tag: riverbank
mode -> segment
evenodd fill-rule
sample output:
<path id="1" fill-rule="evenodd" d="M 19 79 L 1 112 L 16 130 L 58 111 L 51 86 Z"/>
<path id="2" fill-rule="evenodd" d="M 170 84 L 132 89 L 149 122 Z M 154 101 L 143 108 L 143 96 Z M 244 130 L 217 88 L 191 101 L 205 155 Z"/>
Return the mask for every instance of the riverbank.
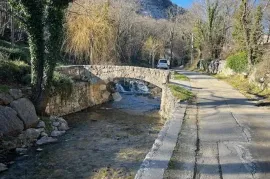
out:
<path id="1" fill-rule="evenodd" d="M 8 171 L 0 175 L 1 178 L 26 178 L 30 179 L 55 178 L 103 178 L 100 176 L 108 176 L 116 178 L 134 178 L 136 172 L 139 168 L 141 163 L 157 137 L 160 130 L 163 126 L 165 121 L 158 115 L 160 101 L 146 96 L 122 95 L 123 98 L 121 102 L 114 102 L 73 114 L 63 117 L 68 121 L 70 129 L 65 135 L 58 138 L 58 142 L 53 144 L 42 146 L 42 152 L 35 151 L 35 147 L 25 154 L 27 156 L 22 156 L 16 159 L 15 163 L 10 167 Z M 126 100 L 130 102 L 125 103 Z"/>

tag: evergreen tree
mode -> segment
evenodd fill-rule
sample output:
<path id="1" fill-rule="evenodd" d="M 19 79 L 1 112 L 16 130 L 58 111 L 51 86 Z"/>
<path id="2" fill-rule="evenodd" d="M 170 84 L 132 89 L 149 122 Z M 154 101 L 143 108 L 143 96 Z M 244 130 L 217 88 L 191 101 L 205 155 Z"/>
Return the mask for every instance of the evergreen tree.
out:
<path id="1" fill-rule="evenodd" d="M 47 104 L 48 96 L 48 92 L 50 88 L 56 63 L 60 58 L 60 50 L 62 38 L 62 34 L 64 17 L 64 11 L 68 6 L 68 5 L 71 0 L 9 0 L 10 5 L 20 13 L 21 18 L 20 18 L 28 34 L 30 52 L 31 56 L 32 99 L 36 107 L 36 109 L 39 114 L 43 114 L 45 110 Z"/>

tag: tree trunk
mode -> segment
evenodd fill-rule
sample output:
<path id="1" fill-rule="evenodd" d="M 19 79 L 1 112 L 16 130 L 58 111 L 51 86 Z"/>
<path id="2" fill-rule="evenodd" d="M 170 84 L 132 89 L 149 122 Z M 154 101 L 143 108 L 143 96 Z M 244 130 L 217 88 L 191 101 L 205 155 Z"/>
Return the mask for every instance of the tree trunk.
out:
<path id="1" fill-rule="evenodd" d="M 43 30 L 38 30 L 36 31 L 40 31 L 36 34 L 30 32 L 29 35 L 29 39 L 31 58 L 31 63 L 32 89 L 32 100 L 36 108 L 38 114 L 41 114 L 43 110 L 41 104 L 43 100 L 44 96 L 44 90 L 45 92 L 43 80 L 44 68 L 44 47 L 43 34 Z"/>
<path id="2" fill-rule="evenodd" d="M 253 52 L 252 48 L 249 48 L 248 51 L 247 57 L 248 55 L 247 59 L 248 57 L 248 71 L 250 71 L 252 66 L 253 56 Z"/>
<path id="3" fill-rule="evenodd" d="M 155 53 L 152 53 L 152 68 L 155 68 Z"/>
<path id="4" fill-rule="evenodd" d="M 33 0 L 31 2 L 27 1 L 22 1 L 22 5 L 23 5 L 25 10 L 28 15 L 26 18 L 27 23 L 26 26 L 27 31 L 28 35 L 29 44 L 31 57 L 31 72 L 32 82 L 31 80 L 32 86 L 32 100 L 35 106 L 38 113 L 38 114 L 42 114 L 42 110 L 41 106 L 44 96 L 45 87 L 43 82 L 44 70 L 44 56 L 45 48 L 44 31 L 43 16 L 44 8 L 44 4 L 41 2 L 36 2 Z"/>
<path id="5" fill-rule="evenodd" d="M 270 26 L 269 24 L 267 37 L 266 43 L 268 43 L 270 39 Z"/>
<path id="6" fill-rule="evenodd" d="M 248 19 L 247 21 L 248 15 L 248 5 L 246 0 L 242 0 L 243 2 L 244 7 L 244 11 L 241 18 L 242 22 L 242 27 L 244 31 L 244 35 L 246 48 L 248 55 L 248 70 L 250 70 L 252 65 L 253 58 L 252 55 L 253 55 L 252 48 L 250 42 L 250 31 L 248 27 Z"/>
<path id="7" fill-rule="evenodd" d="M 11 44 L 13 48 L 15 43 L 15 38 L 14 33 L 15 35 L 14 30 L 14 19 L 13 12 L 13 8 L 11 7 L 10 22 L 11 36 Z"/>

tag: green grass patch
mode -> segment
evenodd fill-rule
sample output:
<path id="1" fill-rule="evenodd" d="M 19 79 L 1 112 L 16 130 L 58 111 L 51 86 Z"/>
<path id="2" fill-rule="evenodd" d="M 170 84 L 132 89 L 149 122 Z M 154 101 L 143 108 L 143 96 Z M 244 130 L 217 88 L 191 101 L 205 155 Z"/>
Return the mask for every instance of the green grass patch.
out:
<path id="1" fill-rule="evenodd" d="M 26 83 L 25 79 L 31 72 L 31 68 L 29 65 L 22 61 L 14 61 L 4 60 L 0 60 L 0 80 L 3 82 L 11 82 L 23 84 Z M 24 84 L 27 85 L 29 84 Z"/>
<path id="2" fill-rule="evenodd" d="M 9 90 L 9 86 L 5 85 L 0 85 L 0 92 L 7 93 Z"/>
<path id="3" fill-rule="evenodd" d="M 182 74 L 175 72 L 174 71 L 173 78 L 173 79 L 183 81 L 189 81 L 190 79 L 186 76 Z"/>
<path id="4" fill-rule="evenodd" d="M 196 96 L 190 91 L 184 88 L 177 85 L 170 84 L 169 87 L 170 88 L 172 92 L 175 97 L 182 101 L 185 101 L 190 100 Z"/>
<path id="5" fill-rule="evenodd" d="M 41 119 L 45 124 L 45 131 L 47 134 L 51 134 L 51 133 L 53 130 L 52 123 L 50 119 L 50 117 L 41 117 Z"/>
<path id="6" fill-rule="evenodd" d="M 0 40 L 0 53 L 2 53 L 7 54 L 8 58 L 8 59 L 13 60 L 20 60 L 25 62 L 26 63 L 30 64 L 30 52 L 28 46 L 24 45 L 20 45 L 14 44 L 16 45 L 12 46 L 11 43 L 3 40 Z"/>

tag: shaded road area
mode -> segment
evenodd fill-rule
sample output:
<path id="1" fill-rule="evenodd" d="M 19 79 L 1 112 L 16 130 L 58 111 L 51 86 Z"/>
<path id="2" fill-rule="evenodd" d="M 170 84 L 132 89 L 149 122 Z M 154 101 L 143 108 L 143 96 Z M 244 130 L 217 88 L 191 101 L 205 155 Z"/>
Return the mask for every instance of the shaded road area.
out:
<path id="1" fill-rule="evenodd" d="M 270 179 L 270 111 L 265 108 L 261 108 L 257 107 L 243 95 L 232 87 L 224 82 L 209 76 L 194 72 L 178 71 L 190 78 L 190 82 L 193 92 L 197 94 L 197 99 L 190 106 L 187 110 L 186 114 L 178 140 L 178 144 L 175 149 L 169 169 L 166 172 L 164 178 L 215 179 Z M 180 85 L 186 86 L 181 83 Z"/>

